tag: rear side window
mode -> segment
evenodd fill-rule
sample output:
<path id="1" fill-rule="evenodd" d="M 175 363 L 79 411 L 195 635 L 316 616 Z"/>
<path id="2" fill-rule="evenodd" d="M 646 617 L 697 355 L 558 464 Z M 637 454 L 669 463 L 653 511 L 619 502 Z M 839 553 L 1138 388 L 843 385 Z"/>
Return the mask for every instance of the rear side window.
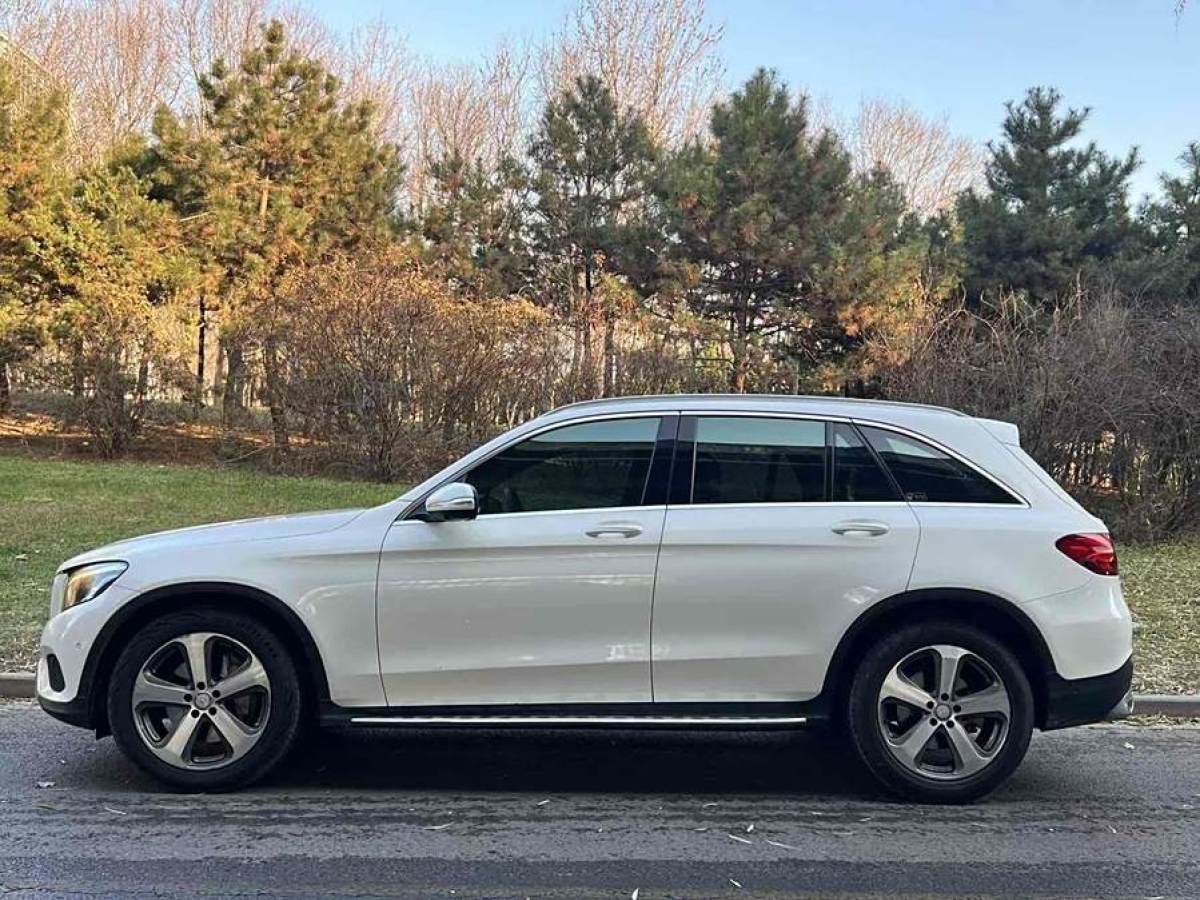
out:
<path id="1" fill-rule="evenodd" d="M 831 425 L 833 454 L 832 471 L 831 500 L 839 502 L 877 502 L 896 501 L 901 499 L 894 484 L 883 469 L 870 449 L 852 426 L 840 423 Z"/>
<path id="2" fill-rule="evenodd" d="M 524 512 L 641 506 L 660 419 L 645 417 L 599 421 L 561 427 L 524 440 L 479 464 L 465 479 L 478 491 L 481 515 Z"/>
<path id="3" fill-rule="evenodd" d="M 732 416 L 728 417 L 702 417 L 697 422 L 692 503 L 770 503 L 823 501 L 825 492 L 825 424 L 819 421 Z"/>
<path id="4" fill-rule="evenodd" d="M 884 462 L 899 485 L 906 499 L 913 502 L 935 502 L 993 504 L 1015 504 L 1020 502 L 994 482 L 964 463 L 921 441 L 887 430 L 862 426 L 862 432 Z"/>

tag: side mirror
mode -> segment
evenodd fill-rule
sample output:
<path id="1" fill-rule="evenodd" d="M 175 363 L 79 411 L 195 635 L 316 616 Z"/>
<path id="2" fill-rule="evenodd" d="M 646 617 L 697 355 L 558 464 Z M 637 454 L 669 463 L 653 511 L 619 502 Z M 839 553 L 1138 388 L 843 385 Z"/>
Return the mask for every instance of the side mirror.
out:
<path id="1" fill-rule="evenodd" d="M 456 482 L 441 486 L 429 495 L 425 501 L 422 518 L 427 521 L 434 522 L 458 519 L 474 519 L 478 513 L 478 496 L 474 487 L 468 483 Z"/>

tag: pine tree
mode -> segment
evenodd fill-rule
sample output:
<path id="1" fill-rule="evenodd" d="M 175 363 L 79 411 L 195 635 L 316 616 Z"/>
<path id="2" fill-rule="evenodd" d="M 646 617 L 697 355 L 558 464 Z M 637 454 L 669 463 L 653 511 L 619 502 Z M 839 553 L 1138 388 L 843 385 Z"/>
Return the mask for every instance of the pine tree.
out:
<path id="1" fill-rule="evenodd" d="M 1141 217 L 1146 228 L 1153 269 L 1152 292 L 1169 302 L 1175 303 L 1181 300 L 1194 304 L 1200 301 L 1200 142 L 1191 142 L 1179 159 L 1184 168 L 1183 175 L 1161 175 L 1162 198 L 1148 205 Z"/>
<path id="2" fill-rule="evenodd" d="M 1071 146 L 1081 135 L 1090 110 L 1060 109 L 1061 95 L 1054 89 L 1038 87 L 1029 90 L 1022 103 L 1007 103 L 1002 142 L 989 145 L 990 157 L 986 167 L 987 194 L 968 190 L 960 198 L 956 210 L 962 224 L 967 288 L 971 298 L 994 297 L 1001 291 L 1020 291 L 1036 302 L 1050 304 L 1073 289 L 1078 279 L 1099 264 L 1116 258 L 1132 237 L 1128 204 L 1128 180 L 1140 162 L 1135 149 L 1122 158 L 1109 157 L 1093 144 Z"/>
<path id="3" fill-rule="evenodd" d="M 612 389 L 616 310 L 603 291 L 604 273 L 620 273 L 633 266 L 639 253 L 637 237 L 643 228 L 640 219 L 656 152 L 642 119 L 618 108 L 612 95 L 599 79 L 590 75 L 577 78 L 574 87 L 547 104 L 531 146 L 531 187 L 535 199 L 531 224 L 532 244 L 540 259 L 543 277 L 563 285 L 568 316 L 577 333 L 574 370 L 580 395 L 608 394 Z"/>
<path id="4" fill-rule="evenodd" d="M 748 390 L 753 362 L 769 354 L 782 342 L 796 346 L 811 326 L 821 298 L 817 275 L 829 269 L 849 205 L 851 161 L 847 152 L 830 132 L 812 133 L 803 96 L 793 102 L 786 85 L 771 71 L 759 70 L 743 87 L 712 109 L 712 144 L 693 143 L 674 156 L 663 168 L 658 191 L 672 245 L 671 273 L 698 314 L 725 323 L 733 362 L 728 384 L 736 392 Z"/>
<path id="5" fill-rule="evenodd" d="M 33 224 L 41 209 L 61 196 L 67 185 L 64 160 L 68 125 L 66 100 L 61 91 L 23 79 L 8 61 L 0 57 L 0 413 L 8 408 L 11 394 L 9 367 L 23 360 L 44 341 L 48 296 L 46 287 L 47 275 L 32 242 Z"/>
<path id="6" fill-rule="evenodd" d="M 394 224 L 396 199 L 402 173 L 395 146 L 378 142 L 373 131 L 373 111 L 369 104 L 344 102 L 339 81 L 320 63 L 288 47 L 282 25 L 274 21 L 264 29 L 262 43 L 247 52 L 236 70 L 219 61 L 199 83 L 204 104 L 203 121 L 190 128 L 163 110 L 154 126 L 163 170 L 158 181 L 172 193 L 210 244 L 217 265 L 222 337 L 228 366 L 224 400 L 226 413 L 239 409 L 248 349 L 256 346 L 262 353 L 265 398 L 270 412 L 275 449 L 281 453 L 289 445 L 281 348 L 288 328 L 277 294 L 286 274 L 334 249 L 349 247 L 384 233 Z"/>
<path id="7" fill-rule="evenodd" d="M 178 221 L 170 206 L 149 197 L 149 184 L 122 161 L 131 151 L 125 150 L 108 163 L 85 172 L 75 179 L 71 191 L 37 207 L 29 216 L 28 251 L 40 268 L 39 283 L 47 299 L 48 332 L 73 358 L 72 372 L 64 373 L 85 402 L 81 410 L 100 454 L 113 456 L 125 450 L 141 424 L 152 368 L 164 383 L 172 383 L 178 348 L 177 336 L 183 329 L 181 300 L 189 285 L 194 271 L 179 236 Z"/>
<path id="8" fill-rule="evenodd" d="M 940 222 L 923 223 L 907 202 L 904 188 L 882 167 L 855 177 L 849 186 L 845 211 L 836 225 L 830 258 L 814 266 L 810 328 L 793 337 L 793 349 L 797 367 L 817 370 L 821 388 L 843 384 L 858 352 L 870 336 L 882 334 L 892 338 L 909 329 L 924 305 L 938 301 L 953 284 L 952 271 L 934 253 L 932 243 Z"/>
<path id="9" fill-rule="evenodd" d="M 524 217 L 526 175 L 514 160 L 505 159 L 493 170 L 479 161 L 469 162 L 455 152 L 430 165 L 431 197 L 419 216 L 420 233 L 425 242 L 426 257 L 437 262 L 455 287 L 464 288 L 484 296 L 505 296 L 521 293 L 528 284 L 529 249 Z"/>

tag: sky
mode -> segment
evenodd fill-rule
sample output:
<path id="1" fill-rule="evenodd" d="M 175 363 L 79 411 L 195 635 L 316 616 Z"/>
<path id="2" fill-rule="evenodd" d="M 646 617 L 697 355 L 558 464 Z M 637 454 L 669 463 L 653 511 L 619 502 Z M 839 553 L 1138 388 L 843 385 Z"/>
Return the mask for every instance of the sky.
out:
<path id="1" fill-rule="evenodd" d="M 1189 141 L 1200 140 L 1200 1 L 1177 17 L 1174 0 L 865 0 L 707 0 L 708 19 L 725 28 L 722 50 L 730 89 L 746 79 L 759 65 L 774 68 L 795 88 L 803 89 L 838 115 L 850 115 L 864 98 L 903 99 L 930 117 L 946 117 L 953 131 L 981 142 L 997 138 L 1006 100 L 1019 99 L 1031 85 L 1055 85 L 1070 106 L 1093 108 L 1084 136 L 1111 154 L 1122 154 L 1136 145 L 1144 161 L 1132 181 L 1134 197 L 1156 190 L 1160 171 L 1179 172 L 1177 158 Z M 500 39 L 545 38 L 575 3 L 559 0 L 311 0 L 320 16 L 339 30 L 383 18 L 407 34 L 412 51 L 440 60 L 465 61 L 479 58 Z"/>

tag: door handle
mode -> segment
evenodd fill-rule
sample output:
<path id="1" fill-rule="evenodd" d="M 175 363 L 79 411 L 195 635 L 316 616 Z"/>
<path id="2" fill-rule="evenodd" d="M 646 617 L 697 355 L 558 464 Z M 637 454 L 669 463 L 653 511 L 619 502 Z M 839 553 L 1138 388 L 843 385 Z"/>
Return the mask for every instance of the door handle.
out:
<path id="1" fill-rule="evenodd" d="M 889 532 L 889 526 L 883 522 L 873 521 L 846 521 L 834 525 L 831 530 L 836 534 L 842 535 L 855 534 L 863 534 L 871 536 L 880 536 Z"/>
<path id="2" fill-rule="evenodd" d="M 589 529 L 585 532 L 589 537 L 598 538 L 614 537 L 627 538 L 635 537 L 641 534 L 643 530 L 640 525 L 629 523 L 605 523 Z"/>

